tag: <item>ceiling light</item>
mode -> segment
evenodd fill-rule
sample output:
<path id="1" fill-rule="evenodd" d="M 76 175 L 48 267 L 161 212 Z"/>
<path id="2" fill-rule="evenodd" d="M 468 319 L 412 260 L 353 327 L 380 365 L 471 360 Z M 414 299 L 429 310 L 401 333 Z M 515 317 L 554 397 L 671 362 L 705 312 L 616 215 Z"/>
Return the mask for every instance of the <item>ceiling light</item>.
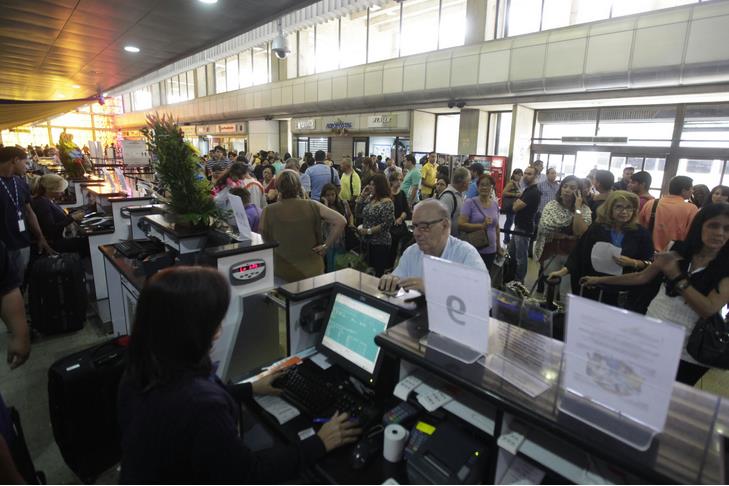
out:
<path id="1" fill-rule="evenodd" d="M 378 5 L 372 5 L 371 7 L 370 5 L 370 10 L 373 11 L 377 11 L 381 9 L 382 8 Z"/>
<path id="2" fill-rule="evenodd" d="M 218 0 L 198 0 L 202 3 L 209 4 L 213 4 L 217 3 Z"/>
<path id="3" fill-rule="evenodd" d="M 131 53 L 136 53 L 140 52 L 140 49 L 138 47 L 130 45 L 128 45 L 124 47 L 124 50 Z"/>
<path id="4" fill-rule="evenodd" d="M 73 84 L 72 87 L 75 89 L 80 89 L 81 87 L 81 86 L 77 84 Z"/>

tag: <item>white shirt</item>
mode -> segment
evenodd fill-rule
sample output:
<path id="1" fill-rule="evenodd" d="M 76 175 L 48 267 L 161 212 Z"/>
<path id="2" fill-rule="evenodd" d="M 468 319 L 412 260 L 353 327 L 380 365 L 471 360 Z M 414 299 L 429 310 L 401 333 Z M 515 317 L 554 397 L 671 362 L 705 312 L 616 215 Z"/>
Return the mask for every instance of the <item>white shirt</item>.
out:
<path id="1" fill-rule="evenodd" d="M 488 271 L 480 255 L 474 246 L 469 243 L 449 235 L 446 245 L 440 258 L 484 271 Z M 399 261 L 399 263 L 392 273 L 401 278 L 413 277 L 416 278 L 423 278 L 423 254 L 416 242 L 405 250 Z"/>

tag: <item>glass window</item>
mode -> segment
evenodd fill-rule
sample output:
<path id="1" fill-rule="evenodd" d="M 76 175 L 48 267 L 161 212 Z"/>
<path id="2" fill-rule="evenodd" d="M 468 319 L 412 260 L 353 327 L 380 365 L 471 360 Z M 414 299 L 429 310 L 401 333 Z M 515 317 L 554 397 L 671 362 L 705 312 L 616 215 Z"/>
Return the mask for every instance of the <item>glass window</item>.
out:
<path id="1" fill-rule="evenodd" d="M 133 111 L 131 104 L 131 93 L 126 93 L 122 95 L 122 104 L 123 112 L 126 113 Z"/>
<path id="2" fill-rule="evenodd" d="M 459 134 L 460 114 L 454 114 L 452 115 L 437 115 L 436 120 L 436 152 L 443 154 L 452 154 L 454 155 L 458 153 L 458 144 Z"/>
<path id="3" fill-rule="evenodd" d="M 146 110 L 152 108 L 152 101 L 151 92 L 149 87 L 145 87 L 134 91 L 132 94 L 132 105 L 135 111 Z M 70 119 L 67 121 L 63 120 L 63 124 L 67 126 L 86 126 L 84 125 L 79 125 L 78 120 L 74 120 L 72 123 Z M 90 122 L 89 116 L 85 116 L 87 124 Z M 56 124 L 59 119 L 53 119 L 52 123 Z M 68 114 L 63 117 L 69 117 L 74 114 Z"/>
<path id="4" fill-rule="evenodd" d="M 669 105 L 668 107 L 641 107 L 607 108 L 601 109 L 598 131 L 598 137 L 624 137 L 628 139 L 627 145 L 654 146 L 671 146 L 676 109 Z"/>
<path id="5" fill-rule="evenodd" d="M 339 65 L 339 19 L 334 19 L 316 26 L 315 63 L 316 72 L 324 72 L 338 69 Z"/>
<path id="6" fill-rule="evenodd" d="M 544 3 L 542 21 L 542 30 L 552 29 L 567 26 L 571 24 L 572 0 L 545 0 Z"/>
<path id="7" fill-rule="evenodd" d="M 160 93 L 160 83 L 154 83 L 151 87 L 152 103 L 152 107 L 156 107 L 160 106 L 161 102 Z"/>
<path id="8" fill-rule="evenodd" d="M 511 138 L 512 112 L 505 112 L 503 113 L 498 113 L 497 118 L 498 128 L 496 144 L 496 155 L 507 156 L 509 155 L 509 150 Z"/>
<path id="9" fill-rule="evenodd" d="M 399 48 L 400 7 L 400 3 L 394 1 L 390 1 L 380 6 L 373 6 L 369 8 L 368 59 L 369 63 L 397 57 Z M 420 33 L 421 37 L 427 35 L 427 33 Z"/>
<path id="10" fill-rule="evenodd" d="M 540 25 L 540 20 L 542 5 L 542 0 L 510 0 L 509 5 L 507 29 L 507 35 L 512 36 L 539 31 Z"/>
<path id="11" fill-rule="evenodd" d="M 179 80 L 180 97 L 180 101 L 184 101 L 188 99 L 186 73 L 183 73 L 178 76 Z"/>
<path id="12" fill-rule="evenodd" d="M 299 67 L 299 76 L 307 76 L 315 73 L 315 28 L 313 26 L 299 31 L 299 48 L 298 53 Z"/>
<path id="13" fill-rule="evenodd" d="M 215 61 L 215 81 L 216 93 L 222 93 L 226 91 L 226 75 L 225 71 L 226 65 L 224 60 L 220 61 Z"/>
<path id="14" fill-rule="evenodd" d="M 188 98 L 186 99 L 190 100 L 195 98 L 195 74 L 193 70 L 191 70 L 186 73 L 188 88 Z"/>
<path id="15" fill-rule="evenodd" d="M 400 55 L 404 56 L 437 50 L 438 44 L 439 0 L 408 0 L 402 4 L 402 22 L 400 50 Z"/>
<path id="16" fill-rule="evenodd" d="M 724 160 L 713 160 L 693 159 L 681 158 L 679 162 L 677 174 L 684 175 L 691 177 L 694 185 L 701 184 L 707 185 L 710 189 L 714 187 L 721 178 L 724 164 Z"/>
<path id="17" fill-rule="evenodd" d="M 583 178 L 587 176 L 592 169 L 605 170 L 609 170 L 610 152 L 586 151 L 578 151 L 576 155 L 576 162 L 572 173 L 577 176 Z"/>
<path id="18" fill-rule="evenodd" d="M 340 45 L 340 51 L 345 54 L 340 57 L 340 67 L 343 68 L 367 63 L 367 10 L 364 10 L 345 16 L 341 18 Z"/>
<path id="19" fill-rule="evenodd" d="M 537 121 L 535 125 L 535 140 L 540 140 L 546 143 L 561 143 L 561 137 L 591 137 L 595 135 L 596 122 L 597 118 L 597 109 L 589 109 L 581 110 L 561 110 L 541 111 L 537 113 Z"/>
<path id="20" fill-rule="evenodd" d="M 613 0 L 611 16 L 614 17 L 667 8 L 693 3 L 697 3 L 697 0 L 644 0 L 640 1 L 630 0 Z"/>
<path id="21" fill-rule="evenodd" d="M 296 31 L 287 36 L 287 41 L 291 52 L 290 53 L 286 60 L 287 64 L 287 79 L 292 79 L 298 77 L 298 48 L 297 44 L 298 40 Z"/>
<path id="22" fill-rule="evenodd" d="M 269 53 L 268 44 L 262 44 L 264 45 L 253 47 L 253 84 L 255 85 L 264 84 L 270 82 L 269 71 Z"/>
<path id="23" fill-rule="evenodd" d="M 206 66 L 202 66 L 197 68 L 196 72 L 197 80 L 197 96 L 202 97 L 207 96 L 207 87 L 206 70 Z"/>
<path id="24" fill-rule="evenodd" d="M 466 25 L 467 0 L 443 0 L 440 13 L 439 48 L 441 49 L 463 45 L 465 41 Z"/>
<path id="25" fill-rule="evenodd" d="M 609 18 L 612 2 L 608 1 L 580 0 L 573 0 L 573 6 L 570 24 L 575 24 L 595 21 Z"/>
<path id="26" fill-rule="evenodd" d="M 680 143 L 681 147 L 705 147 L 724 148 L 729 147 L 729 105 L 720 105 L 702 105 L 687 107 Z"/>
<path id="27" fill-rule="evenodd" d="M 239 89 L 239 79 L 238 56 L 236 55 L 226 58 L 226 90 L 231 91 Z"/>
<path id="28" fill-rule="evenodd" d="M 179 101 L 179 80 L 178 76 L 173 76 L 171 79 L 171 102 L 175 103 Z"/>
<path id="29" fill-rule="evenodd" d="M 252 53 L 251 49 L 247 49 L 239 54 L 239 84 L 240 88 L 245 88 L 253 85 Z"/>

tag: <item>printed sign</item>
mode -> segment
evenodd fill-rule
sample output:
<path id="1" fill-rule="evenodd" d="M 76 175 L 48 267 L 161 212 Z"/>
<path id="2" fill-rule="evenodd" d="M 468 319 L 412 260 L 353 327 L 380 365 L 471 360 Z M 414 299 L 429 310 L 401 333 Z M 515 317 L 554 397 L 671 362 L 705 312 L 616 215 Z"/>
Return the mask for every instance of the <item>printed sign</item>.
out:
<path id="1" fill-rule="evenodd" d="M 300 130 L 312 130 L 316 129 L 316 119 L 305 119 L 301 120 L 295 120 L 294 125 L 295 129 Z"/>
<path id="2" fill-rule="evenodd" d="M 218 125 L 218 133 L 234 133 L 238 130 L 235 129 L 237 128 L 235 124 L 220 124 L 222 125 Z"/>
<path id="3" fill-rule="evenodd" d="M 392 127 L 397 124 L 397 115 L 376 115 L 368 117 L 368 128 L 383 128 Z"/>
<path id="4" fill-rule="evenodd" d="M 338 121 L 337 122 L 327 123 L 326 126 L 327 129 L 351 129 L 353 126 L 352 122 L 348 122 Z"/>

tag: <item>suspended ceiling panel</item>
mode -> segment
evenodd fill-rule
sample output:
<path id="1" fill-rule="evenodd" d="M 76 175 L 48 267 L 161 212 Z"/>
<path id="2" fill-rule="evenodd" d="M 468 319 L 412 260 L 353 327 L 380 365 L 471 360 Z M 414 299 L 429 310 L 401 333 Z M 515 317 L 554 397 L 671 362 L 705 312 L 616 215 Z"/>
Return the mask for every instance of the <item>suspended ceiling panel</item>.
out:
<path id="1" fill-rule="evenodd" d="M 56 100 L 86 97 L 132 80 L 171 62 L 241 34 L 292 10 L 311 4 L 313 0 L 219 0 L 217 4 L 204 4 L 197 0 L 11 0 L 0 2 L 0 99 L 31 100 Z M 142 51 L 135 54 L 124 51 L 126 45 L 136 46 Z"/>

